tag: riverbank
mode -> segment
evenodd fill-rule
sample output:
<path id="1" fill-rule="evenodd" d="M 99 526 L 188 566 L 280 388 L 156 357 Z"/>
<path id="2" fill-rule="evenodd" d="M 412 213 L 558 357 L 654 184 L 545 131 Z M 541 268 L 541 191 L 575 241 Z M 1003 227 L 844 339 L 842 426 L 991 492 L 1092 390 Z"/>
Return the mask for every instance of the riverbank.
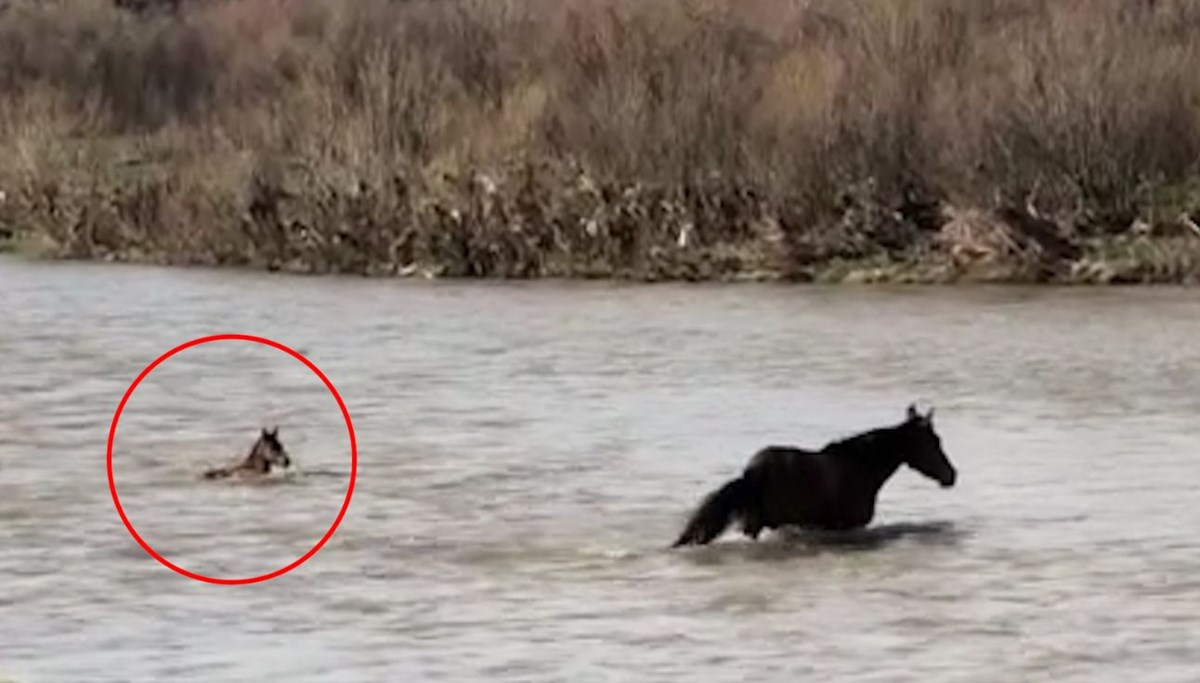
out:
<path id="1" fill-rule="evenodd" d="M 381 276 L 930 282 L 1191 283 L 1200 277 L 1200 84 L 1191 74 L 1200 50 L 1200 12 L 1186 2 L 1041 2 L 1014 0 L 894 2 L 659 2 L 533 0 L 335 3 L 330 0 L 191 0 L 160 12 L 123 10 L 104 0 L 61 5 L 14 0 L 0 6 L 0 82 L 7 94 L 0 111 L 0 152 L 14 161 L 0 170 L 0 248 L 44 256 Z"/>
<path id="2" fill-rule="evenodd" d="M 920 283 L 985 282 L 1099 284 L 1122 283 L 1191 283 L 1200 278 L 1200 232 L 1186 215 L 1157 225 L 1141 222 L 1124 231 L 1087 238 L 1064 230 L 1055 222 L 1015 208 L 961 210 L 934 202 L 912 216 L 871 205 L 850 207 L 837 225 L 812 224 L 800 204 L 763 198 L 752 189 L 717 182 L 705 187 L 602 186 L 586 176 L 556 175 L 529 170 L 517 180 L 479 176 L 436 187 L 415 188 L 398 179 L 382 187 L 361 182 L 344 188 L 329 182 L 303 188 L 256 178 L 243 197 L 206 194 L 165 177 L 106 188 L 46 186 L 9 195 L 0 210 L 0 225 L 12 226 L 0 247 L 38 257 L 251 268 L 310 274 L 350 273 L 373 276 L 513 278 L 609 278 L 647 281 L 776 280 L 807 282 L 897 282 Z"/>

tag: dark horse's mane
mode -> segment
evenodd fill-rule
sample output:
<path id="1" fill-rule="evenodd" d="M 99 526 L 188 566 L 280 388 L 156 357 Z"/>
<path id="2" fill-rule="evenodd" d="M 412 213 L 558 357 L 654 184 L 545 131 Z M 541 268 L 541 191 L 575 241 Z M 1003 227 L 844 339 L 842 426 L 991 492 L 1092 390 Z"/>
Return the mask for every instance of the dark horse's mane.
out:
<path id="1" fill-rule="evenodd" d="M 833 456 L 850 456 L 861 455 L 870 451 L 863 450 L 875 445 L 879 438 L 895 436 L 905 425 L 872 428 L 867 431 L 834 440 L 824 446 L 821 451 Z"/>

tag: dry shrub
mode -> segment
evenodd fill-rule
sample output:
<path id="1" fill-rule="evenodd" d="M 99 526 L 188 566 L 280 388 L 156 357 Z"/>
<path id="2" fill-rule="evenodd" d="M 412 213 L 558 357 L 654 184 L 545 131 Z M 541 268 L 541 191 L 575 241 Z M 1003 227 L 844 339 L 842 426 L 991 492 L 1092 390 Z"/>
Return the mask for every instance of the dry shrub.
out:
<path id="1" fill-rule="evenodd" d="M 1187 0 L 744 0 L 181 0 L 161 12 L 124 10 L 105 0 L 11 1 L 0 7 L 1 152 L 15 153 L 23 181 L 67 182 L 83 173 L 93 185 L 115 187 L 163 172 L 177 179 L 174 192 L 217 192 L 209 206 L 242 206 L 253 200 L 255 168 L 304 169 L 303 191 L 408 183 L 407 203 L 444 200 L 479 172 L 508 192 L 522 187 L 521 215 L 551 216 L 571 183 L 562 174 L 588 176 L 617 195 L 663 192 L 689 216 L 699 244 L 761 239 L 760 223 L 779 227 L 796 262 L 857 258 L 935 248 L 946 204 L 985 210 L 1000 206 L 1029 206 L 1080 239 L 1124 232 L 1136 217 L 1172 220 L 1195 204 L 1200 143 L 1200 82 L 1192 67 L 1200 54 L 1200 8 Z M 214 212 L 207 227 L 200 205 L 191 224 L 171 229 L 230 233 L 235 209 Z M 574 169 L 538 176 L 558 179 L 538 193 L 514 169 L 532 164 Z M 726 209 L 711 211 L 689 198 L 705 192 Z M 546 231 L 568 219 L 565 215 L 539 222 Z M 661 218 L 647 208 L 640 228 Z M 482 221 L 515 220 L 490 213 Z"/>

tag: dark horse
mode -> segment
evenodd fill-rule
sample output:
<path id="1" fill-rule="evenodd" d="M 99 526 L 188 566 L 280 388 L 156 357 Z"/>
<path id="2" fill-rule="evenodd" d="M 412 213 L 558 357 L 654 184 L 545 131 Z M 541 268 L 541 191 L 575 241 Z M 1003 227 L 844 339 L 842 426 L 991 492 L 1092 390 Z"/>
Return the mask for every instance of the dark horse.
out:
<path id="1" fill-rule="evenodd" d="M 692 516 L 674 546 L 707 544 L 721 534 L 736 518 L 746 536 L 756 540 L 762 530 L 790 526 L 809 529 L 842 531 L 865 527 L 873 519 L 878 492 L 901 465 L 906 465 L 947 487 L 955 485 L 956 471 L 941 448 L 940 438 L 933 429 L 933 409 L 923 416 L 911 405 L 905 421 L 895 426 L 875 429 L 827 445 L 818 451 L 779 446 L 766 447 L 754 455 L 740 476 L 707 496 Z"/>
<path id="2" fill-rule="evenodd" d="M 234 476 L 249 476 L 264 475 L 269 473 L 273 464 L 283 468 L 288 468 L 291 463 L 289 456 L 278 438 L 278 426 L 271 430 L 263 429 L 258 439 L 244 460 L 236 465 L 211 469 L 204 474 L 205 479 L 216 479 Z"/>

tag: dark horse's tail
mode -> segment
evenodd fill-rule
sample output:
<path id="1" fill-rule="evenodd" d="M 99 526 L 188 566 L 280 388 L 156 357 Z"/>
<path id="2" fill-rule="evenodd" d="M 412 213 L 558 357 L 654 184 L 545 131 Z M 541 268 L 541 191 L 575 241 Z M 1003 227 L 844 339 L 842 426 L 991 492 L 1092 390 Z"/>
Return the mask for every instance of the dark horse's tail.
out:
<path id="1" fill-rule="evenodd" d="M 675 547 L 692 544 L 705 545 L 717 537 L 738 517 L 745 513 L 747 505 L 752 499 L 753 489 L 750 483 L 742 476 L 727 483 L 719 489 L 709 494 L 692 515 L 685 528 L 673 545 Z"/>

